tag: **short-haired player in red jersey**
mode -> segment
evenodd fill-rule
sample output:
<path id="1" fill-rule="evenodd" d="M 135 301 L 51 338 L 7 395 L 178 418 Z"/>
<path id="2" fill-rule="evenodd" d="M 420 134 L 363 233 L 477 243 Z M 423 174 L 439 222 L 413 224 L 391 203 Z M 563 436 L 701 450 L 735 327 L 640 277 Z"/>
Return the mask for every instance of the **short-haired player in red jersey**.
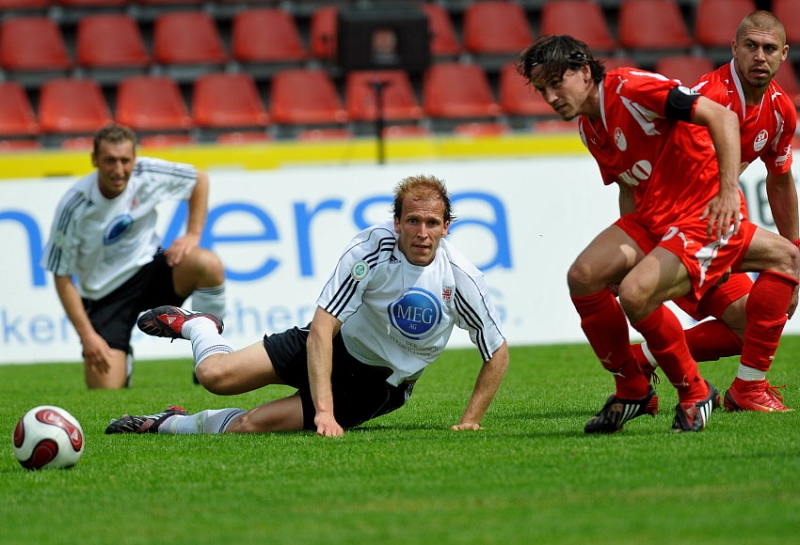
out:
<path id="1" fill-rule="evenodd" d="M 718 391 L 702 378 L 690 353 L 678 318 L 662 303 L 688 295 L 700 300 L 705 292 L 725 279 L 729 272 L 754 271 L 761 272 L 750 293 L 742 361 L 754 366 L 753 358 L 771 358 L 777 346 L 797 282 L 800 251 L 789 241 L 742 218 L 738 178 L 740 167 L 739 116 L 723 106 L 659 74 L 627 67 L 606 71 L 584 43 L 570 36 L 543 36 L 519 55 L 518 72 L 530 81 L 559 116 L 566 120 L 578 117 L 581 137 L 597 162 L 605 185 L 618 184 L 622 217 L 599 234 L 577 258 L 568 271 L 568 286 L 585 334 L 603 367 L 614 375 L 617 390 L 584 428 L 586 433 L 613 433 L 637 415 L 657 413 L 657 395 L 635 360 L 630 346 L 627 320 L 642 335 L 678 394 L 673 431 L 701 431 L 719 400 Z M 618 282 L 618 302 L 609 286 Z"/>
<path id="2" fill-rule="evenodd" d="M 798 245 L 798 198 L 792 171 L 792 141 L 796 127 L 796 110 L 794 104 L 773 79 L 789 50 L 783 25 L 773 13 L 761 10 L 749 14 L 741 21 L 732 44 L 732 60 L 718 69 L 702 77 L 692 89 L 734 111 L 739 116 L 742 170 L 760 158 L 767 168 L 766 183 L 767 196 L 778 233 Z M 699 303 L 686 298 L 675 302 L 694 319 L 701 320 L 710 316 L 717 319 L 704 321 L 686 331 L 687 344 L 696 361 L 708 361 L 741 354 L 746 322 L 745 306 L 753 282 L 746 273 L 736 273 L 724 283 L 708 291 Z M 742 410 L 766 412 L 789 410 L 777 390 L 765 379 L 772 360 L 768 358 L 756 358 L 740 364 L 736 377 L 725 395 L 725 405 L 728 410 Z M 647 374 L 657 364 L 644 343 L 634 346 L 634 355 Z M 797 291 L 787 314 L 791 317 L 797 305 Z"/>

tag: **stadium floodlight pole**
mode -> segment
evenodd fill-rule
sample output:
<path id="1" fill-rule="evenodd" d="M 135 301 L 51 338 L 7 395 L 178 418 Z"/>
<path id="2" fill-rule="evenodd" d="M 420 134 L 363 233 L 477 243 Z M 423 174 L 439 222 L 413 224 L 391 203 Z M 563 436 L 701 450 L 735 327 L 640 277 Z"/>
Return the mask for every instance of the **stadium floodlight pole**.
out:
<path id="1" fill-rule="evenodd" d="M 378 164 L 385 164 L 385 154 L 384 129 L 385 121 L 383 107 L 383 90 L 390 84 L 389 80 L 376 79 L 369 82 L 370 87 L 372 87 L 375 93 L 376 107 L 376 135 L 378 147 Z"/>

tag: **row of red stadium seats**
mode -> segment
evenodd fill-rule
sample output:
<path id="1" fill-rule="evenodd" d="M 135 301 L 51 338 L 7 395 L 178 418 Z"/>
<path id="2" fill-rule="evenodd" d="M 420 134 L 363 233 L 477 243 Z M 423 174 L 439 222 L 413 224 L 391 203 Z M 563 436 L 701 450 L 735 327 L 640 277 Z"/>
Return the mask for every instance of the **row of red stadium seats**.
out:
<path id="1" fill-rule="evenodd" d="M 233 18 L 229 49 L 224 43 L 213 17 L 204 11 L 177 11 L 160 14 L 154 24 L 151 55 L 137 23 L 129 14 L 119 13 L 87 15 L 78 22 L 75 59 L 71 58 L 58 25 L 52 18 L 45 16 L 10 17 L 0 23 L 0 65 L 9 72 L 70 69 L 75 64 L 88 68 L 143 67 L 153 63 L 165 65 L 198 64 L 221 65 L 230 59 L 245 63 L 299 62 L 311 58 L 332 59 L 336 56 L 337 5 L 316 8 L 310 23 L 309 45 L 305 46 L 291 13 L 276 7 L 244 9 Z M 544 4 L 539 15 L 539 34 L 571 34 L 583 40 L 595 50 L 610 53 L 620 49 L 638 52 L 672 50 L 687 52 L 694 46 L 709 48 L 728 48 L 733 30 L 743 15 L 755 9 L 755 0 L 699 0 L 692 34 L 675 0 L 626 0 L 620 4 L 616 39 L 600 5 L 592 0 L 562 0 Z M 514 55 L 534 39 L 533 25 L 522 6 L 513 0 L 489 0 L 469 4 L 464 11 L 460 39 L 446 9 L 440 3 L 419 3 L 428 16 L 433 56 L 454 56 L 464 53 L 475 55 Z M 777 0 L 773 8 L 786 24 L 788 43 L 800 43 L 800 2 Z M 120 0 L 92 0 L 118 3 L 125 4 Z"/>

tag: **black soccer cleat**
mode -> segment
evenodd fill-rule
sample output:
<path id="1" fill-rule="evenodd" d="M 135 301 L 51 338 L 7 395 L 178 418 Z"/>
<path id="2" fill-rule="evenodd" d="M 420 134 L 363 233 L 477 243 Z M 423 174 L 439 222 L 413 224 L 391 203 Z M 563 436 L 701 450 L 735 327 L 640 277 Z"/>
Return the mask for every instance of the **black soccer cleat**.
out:
<path id="1" fill-rule="evenodd" d="M 141 416 L 133 416 L 125 414 L 121 418 L 111 421 L 109 425 L 105 430 L 105 434 L 144 433 L 157 433 L 160 426 L 168 417 L 176 415 L 187 415 L 188 413 L 182 407 L 171 405 L 165 411 L 153 415 Z"/>
<path id="2" fill-rule="evenodd" d="M 717 389 L 713 385 L 706 381 L 709 391 L 708 396 L 704 399 L 697 402 L 688 402 L 676 404 L 676 415 L 673 422 L 672 429 L 675 432 L 696 432 L 703 431 L 710 416 L 714 409 L 720 406 L 720 395 Z"/>
<path id="3" fill-rule="evenodd" d="M 655 416 L 658 412 L 658 397 L 652 385 L 647 395 L 642 398 L 630 400 L 618 398 L 612 394 L 600 411 L 585 424 L 584 431 L 588 434 L 594 434 L 598 433 L 609 434 L 622 430 L 625 423 L 632 419 L 645 414 Z"/>
<path id="4" fill-rule="evenodd" d="M 211 320 L 216 326 L 220 335 L 224 329 L 224 324 L 221 318 L 215 314 L 189 311 L 175 306 L 161 306 L 144 312 L 138 319 L 137 324 L 139 329 L 150 336 L 163 337 L 174 339 L 184 338 L 181 332 L 183 324 L 187 321 L 199 318 L 205 318 Z"/>

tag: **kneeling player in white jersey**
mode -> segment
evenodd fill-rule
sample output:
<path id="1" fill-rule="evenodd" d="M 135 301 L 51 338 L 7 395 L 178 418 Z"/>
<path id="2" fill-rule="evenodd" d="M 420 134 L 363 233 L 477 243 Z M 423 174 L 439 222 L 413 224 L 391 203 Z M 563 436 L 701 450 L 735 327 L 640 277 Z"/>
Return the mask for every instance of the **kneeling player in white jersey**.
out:
<path id="1" fill-rule="evenodd" d="M 220 395 L 240 394 L 271 384 L 286 384 L 298 389 L 298 394 L 275 400 L 247 411 L 240 409 L 207 410 L 191 415 L 174 405 L 161 413 L 144 416 L 124 416 L 111 422 L 105 433 L 164 433 L 168 434 L 245 433 L 315 430 L 321 436 L 341 436 L 345 430 L 397 409 L 408 401 L 415 382 L 443 351 L 455 325 L 468 331 L 484 362 L 465 411 L 453 430 L 477 430 L 506 373 L 509 355 L 498 314 L 491 302 L 483 274 L 445 239 L 451 222 L 450 200 L 443 182 L 431 176 L 413 176 L 399 182 L 394 195 L 394 220 L 370 227 L 352 239 L 317 301 L 317 309 L 310 325 L 267 336 L 255 344 L 237 351 L 220 335 L 224 325 L 218 317 L 166 305 L 144 313 L 137 324 L 148 335 L 191 339 L 197 377 L 207 390 Z"/>

